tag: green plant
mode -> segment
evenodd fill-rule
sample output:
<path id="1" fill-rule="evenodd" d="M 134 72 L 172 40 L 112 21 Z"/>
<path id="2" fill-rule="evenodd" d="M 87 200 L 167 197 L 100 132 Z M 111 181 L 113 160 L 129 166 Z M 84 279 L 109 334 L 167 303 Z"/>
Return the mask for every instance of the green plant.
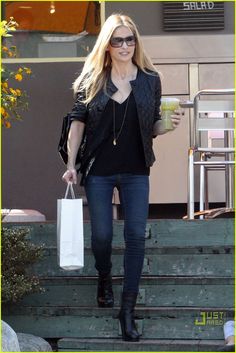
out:
<path id="1" fill-rule="evenodd" d="M 18 67 L 16 70 L 11 70 L 7 65 L 2 64 L 1 69 L 1 122 L 4 127 L 9 128 L 11 127 L 10 119 L 22 120 L 21 112 L 28 109 L 28 103 L 27 101 L 28 97 L 26 91 L 20 89 L 16 84 L 20 83 L 24 77 L 32 73 L 30 68 L 23 66 Z M 8 37 L 13 36 L 8 32 L 14 32 L 18 24 L 11 17 L 9 22 L 5 21 L 1 21 L 0 26 L 0 31 L 2 42 L 4 37 Z M 16 57 L 17 50 L 15 45 L 8 48 L 5 44 L 1 46 L 2 52 L 2 58 L 11 58 Z"/>
<path id="2" fill-rule="evenodd" d="M 2 227 L 1 233 L 2 239 L 2 302 L 17 302 L 24 296 L 29 293 L 43 290 L 40 286 L 38 277 L 29 274 L 28 268 L 43 256 L 43 246 L 37 246 L 31 243 L 27 237 L 30 230 L 29 228 L 15 227 Z"/>

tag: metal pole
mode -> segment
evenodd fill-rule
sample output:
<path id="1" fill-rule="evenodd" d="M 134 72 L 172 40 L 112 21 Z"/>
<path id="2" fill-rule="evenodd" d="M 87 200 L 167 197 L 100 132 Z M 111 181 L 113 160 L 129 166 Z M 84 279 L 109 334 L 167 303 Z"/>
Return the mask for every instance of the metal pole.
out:
<path id="1" fill-rule="evenodd" d="M 188 168 L 188 219 L 194 219 L 194 152 L 192 148 L 189 149 L 188 158 L 188 163 L 189 161 Z"/>

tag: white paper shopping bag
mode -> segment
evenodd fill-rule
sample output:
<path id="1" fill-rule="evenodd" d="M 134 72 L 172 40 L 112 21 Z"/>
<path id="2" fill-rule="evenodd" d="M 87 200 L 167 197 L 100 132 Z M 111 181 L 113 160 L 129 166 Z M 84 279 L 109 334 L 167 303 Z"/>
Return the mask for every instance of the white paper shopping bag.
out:
<path id="1" fill-rule="evenodd" d="M 68 183 L 65 198 L 57 200 L 57 245 L 58 265 L 62 268 L 66 270 L 74 270 L 81 269 L 84 265 L 84 246 L 83 223 L 83 199 L 76 199 L 73 190 L 72 183 Z M 69 199 L 67 198 L 69 190 L 70 189 L 73 198 Z"/>

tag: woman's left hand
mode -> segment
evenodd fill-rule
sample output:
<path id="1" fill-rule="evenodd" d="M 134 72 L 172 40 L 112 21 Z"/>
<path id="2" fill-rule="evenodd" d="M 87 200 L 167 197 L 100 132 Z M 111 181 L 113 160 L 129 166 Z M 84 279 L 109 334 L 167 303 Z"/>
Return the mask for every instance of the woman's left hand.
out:
<path id="1" fill-rule="evenodd" d="M 171 118 L 174 129 L 178 127 L 180 123 L 182 116 L 183 118 L 185 114 L 184 109 L 178 109 L 173 112 L 175 113 L 171 115 Z"/>

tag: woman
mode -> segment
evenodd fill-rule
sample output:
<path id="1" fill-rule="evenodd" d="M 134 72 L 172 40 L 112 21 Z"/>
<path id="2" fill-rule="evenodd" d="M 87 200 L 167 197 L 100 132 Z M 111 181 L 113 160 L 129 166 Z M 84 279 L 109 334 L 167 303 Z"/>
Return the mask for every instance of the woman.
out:
<path id="1" fill-rule="evenodd" d="M 112 220 L 112 199 L 114 188 L 118 188 L 121 204 L 124 211 L 124 238 L 125 242 L 124 265 L 124 281 L 121 305 L 119 316 L 123 340 L 138 341 L 139 337 L 134 321 L 134 312 L 144 258 L 145 230 L 148 213 L 149 189 L 149 170 L 155 159 L 152 148 L 152 138 L 167 131 L 163 130 L 159 111 L 161 94 L 161 85 L 159 77 L 151 61 L 145 53 L 136 26 L 128 16 L 113 14 L 108 18 L 103 26 L 93 49 L 86 61 L 81 74 L 74 83 L 74 90 L 77 98 L 70 116 L 71 124 L 68 137 L 67 148 L 68 156 L 67 169 L 63 176 L 65 182 L 77 183 L 76 158 L 84 136 L 86 136 L 86 146 L 83 152 L 81 168 L 82 178 L 81 184 L 85 186 L 91 220 L 92 234 L 92 248 L 95 258 L 95 264 L 99 277 L 98 281 L 97 300 L 99 307 L 112 307 L 114 302 L 112 288 L 111 268 Z M 172 118 L 174 129 L 180 123 L 180 112 L 176 111 Z"/>

